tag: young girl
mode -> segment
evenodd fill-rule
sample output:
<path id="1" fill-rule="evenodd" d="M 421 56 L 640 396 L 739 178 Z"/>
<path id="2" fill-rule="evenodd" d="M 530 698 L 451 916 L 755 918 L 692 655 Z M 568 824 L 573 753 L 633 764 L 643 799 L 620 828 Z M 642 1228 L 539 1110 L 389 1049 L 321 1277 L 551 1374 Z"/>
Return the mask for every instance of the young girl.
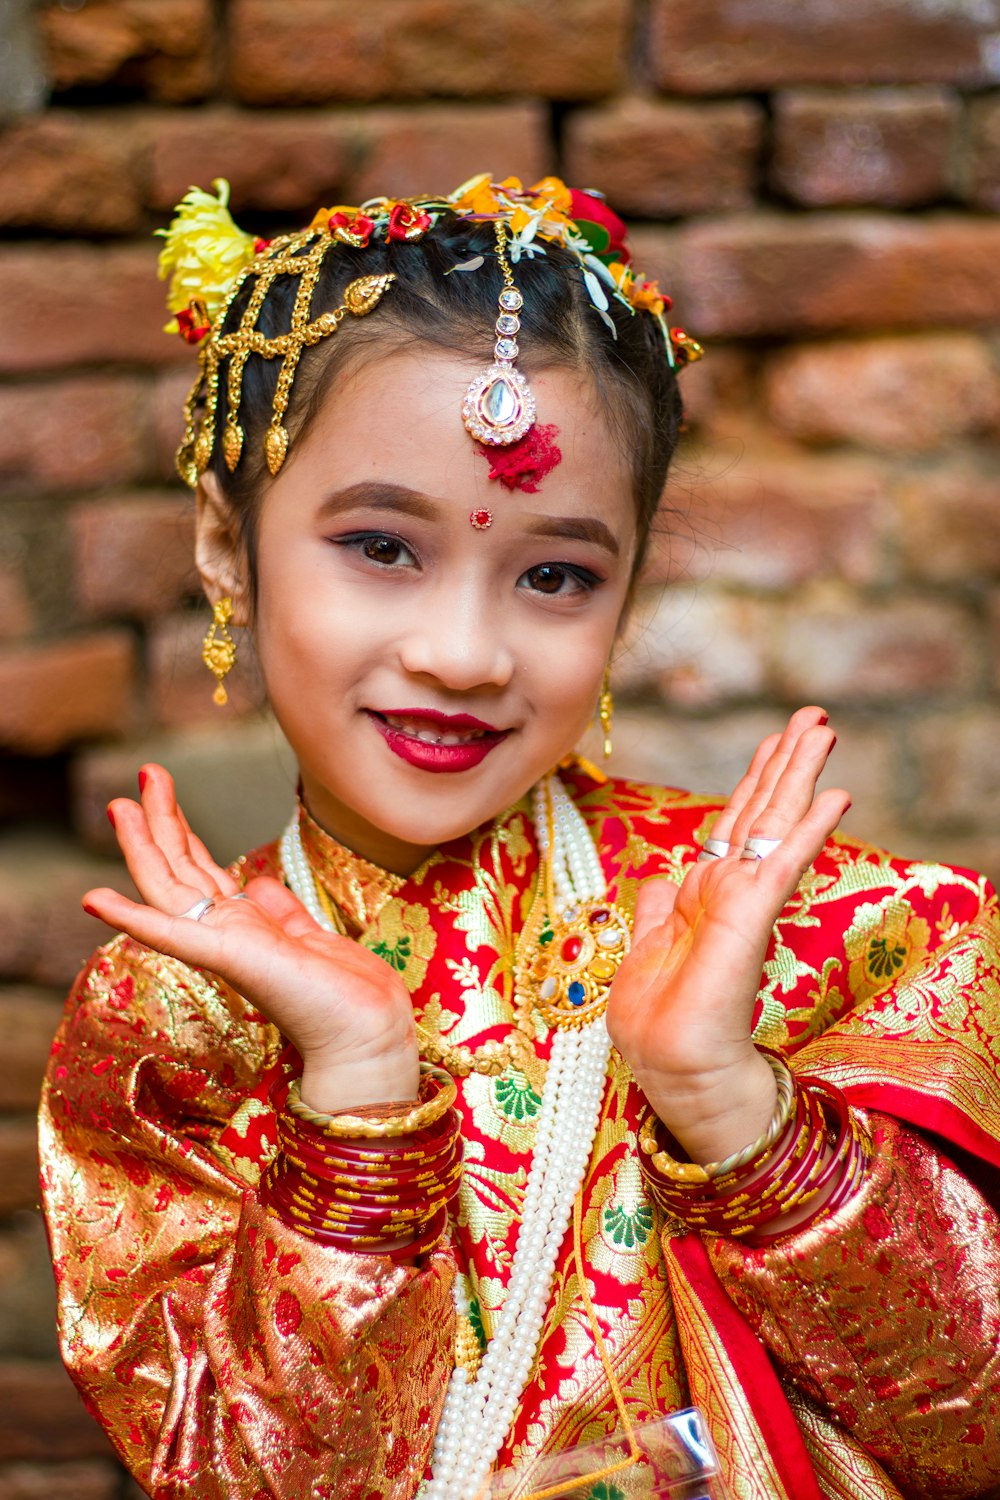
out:
<path id="1" fill-rule="evenodd" d="M 848 795 L 814 789 L 835 739 L 821 710 L 807 707 L 762 745 L 726 807 L 679 791 L 608 781 L 572 751 L 596 713 L 611 734 L 607 670 L 658 505 L 680 418 L 676 373 L 698 348 L 665 321 L 665 298 L 630 270 L 622 225 L 600 200 L 548 179 L 529 190 L 481 177 L 447 197 L 322 210 L 308 231 L 265 244 L 237 231 L 219 198 L 191 190 L 163 251 L 177 326 L 201 351 L 179 466 L 197 494 L 197 560 L 214 615 L 205 656 L 220 685 L 232 660 L 231 623 L 251 631 L 271 703 L 300 765 L 299 804 L 282 838 L 222 870 L 187 824 L 162 766 L 140 770 L 140 800 L 116 799 L 108 809 L 141 901 L 92 890 L 86 908 L 120 932 L 79 976 L 53 1054 L 42 1107 L 43 1178 L 66 1363 L 124 1460 L 152 1497 L 466 1499 L 500 1473 L 694 1404 L 705 1414 L 730 1492 L 741 1500 L 984 1495 L 1000 1484 L 1000 1235 L 982 1163 L 999 1162 L 997 908 L 983 880 L 832 837 Z M 595 1497 L 641 1492 L 637 1466 L 591 1488 Z"/>

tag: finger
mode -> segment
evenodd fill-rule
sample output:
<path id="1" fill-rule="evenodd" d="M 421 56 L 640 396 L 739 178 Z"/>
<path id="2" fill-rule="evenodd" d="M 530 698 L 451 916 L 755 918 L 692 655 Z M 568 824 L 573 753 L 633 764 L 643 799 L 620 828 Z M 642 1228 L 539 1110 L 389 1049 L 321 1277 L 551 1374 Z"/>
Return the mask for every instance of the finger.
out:
<path id="1" fill-rule="evenodd" d="M 162 850 L 178 876 L 193 885 L 200 886 L 207 880 L 212 888 L 228 895 L 237 889 L 237 883 L 211 857 L 206 847 L 194 835 L 177 801 L 174 780 L 165 768 L 155 763 L 148 763 L 141 768 L 139 774 L 141 804 L 154 840 Z"/>
<path id="2" fill-rule="evenodd" d="M 787 832 L 803 818 L 814 800 L 818 780 L 836 743 L 836 735 L 826 727 L 816 726 L 800 738 L 765 807 L 759 811 L 748 831 L 747 837 L 784 838 Z"/>
<path id="3" fill-rule="evenodd" d="M 763 768 L 756 788 L 744 804 L 730 834 L 730 841 L 734 846 L 742 847 L 756 819 L 767 805 L 802 736 L 818 726 L 825 725 L 828 715 L 818 706 L 809 706 L 795 712 L 790 718 L 773 752 Z"/>
<path id="4" fill-rule="evenodd" d="M 673 910 L 676 903 L 678 887 L 669 877 L 659 876 L 643 881 L 637 896 L 634 915 L 632 939 L 633 945 L 640 943 L 644 938 L 662 926 Z"/>
<path id="5" fill-rule="evenodd" d="M 850 794 L 843 788 L 825 790 L 817 796 L 805 814 L 775 849 L 757 862 L 753 873 L 756 886 L 779 905 L 784 905 L 795 891 L 803 876 L 814 862 L 851 804 Z"/>
<path id="6" fill-rule="evenodd" d="M 202 874 L 195 874 L 189 868 L 187 880 L 176 872 L 167 856 L 154 839 L 142 807 L 128 799 L 118 797 L 108 807 L 130 876 L 144 902 L 169 914 L 176 914 L 187 909 L 201 897 L 223 894 L 215 883 Z"/>
<path id="7" fill-rule="evenodd" d="M 713 826 L 711 837 L 728 842 L 737 819 L 758 786 L 762 771 L 779 744 L 780 734 L 774 733 L 763 740 L 755 751 L 747 771 L 734 790 L 727 804 Z"/>
<path id="8" fill-rule="evenodd" d="M 86 893 L 83 899 L 84 909 L 117 931 L 121 931 L 148 947 L 189 964 L 219 972 L 225 964 L 224 955 L 227 950 L 219 926 L 179 916 L 171 916 L 151 906 L 134 902 L 119 892 L 106 888 L 97 888 Z"/>

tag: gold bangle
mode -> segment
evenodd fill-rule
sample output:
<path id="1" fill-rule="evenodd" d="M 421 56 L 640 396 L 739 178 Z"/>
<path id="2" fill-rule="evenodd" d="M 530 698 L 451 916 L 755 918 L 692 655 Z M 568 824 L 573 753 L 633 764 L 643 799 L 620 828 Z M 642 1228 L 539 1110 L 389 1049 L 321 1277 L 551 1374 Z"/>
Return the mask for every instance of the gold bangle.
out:
<path id="1" fill-rule="evenodd" d="M 676 1161 L 656 1140 L 656 1114 L 648 1114 L 639 1132 L 639 1144 L 643 1153 L 651 1157 L 652 1166 L 670 1181 L 688 1186 L 705 1184 L 718 1178 L 726 1177 L 755 1163 L 755 1159 L 770 1154 L 791 1116 L 795 1093 L 794 1078 L 786 1063 L 774 1053 L 762 1052 L 774 1075 L 778 1093 L 775 1108 L 766 1128 L 754 1142 L 722 1161 L 702 1164 Z"/>
<path id="2" fill-rule="evenodd" d="M 411 1134 L 436 1122 L 451 1108 L 457 1097 L 457 1086 L 445 1070 L 421 1063 L 421 1094 L 426 1082 L 436 1082 L 439 1090 L 428 1099 L 419 1101 L 404 1113 L 377 1121 L 348 1113 L 330 1114 L 314 1110 L 302 1101 L 299 1078 L 289 1085 L 287 1104 L 288 1112 L 332 1138 L 388 1139 Z"/>

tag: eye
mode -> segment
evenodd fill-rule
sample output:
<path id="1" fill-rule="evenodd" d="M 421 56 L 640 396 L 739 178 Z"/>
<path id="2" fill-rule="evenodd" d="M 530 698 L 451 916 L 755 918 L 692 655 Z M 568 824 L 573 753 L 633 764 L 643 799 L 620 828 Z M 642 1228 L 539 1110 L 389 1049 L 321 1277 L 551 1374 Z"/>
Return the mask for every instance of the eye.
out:
<path id="1" fill-rule="evenodd" d="M 530 590 L 547 596 L 568 595 L 592 591 L 601 580 L 588 570 L 566 564 L 546 563 L 530 568 L 522 576 L 518 583 Z"/>
<path id="2" fill-rule="evenodd" d="M 383 533 L 358 533 L 337 539 L 337 544 L 356 552 L 367 561 L 388 568 L 413 566 L 416 560 L 413 553 L 399 538 Z"/>

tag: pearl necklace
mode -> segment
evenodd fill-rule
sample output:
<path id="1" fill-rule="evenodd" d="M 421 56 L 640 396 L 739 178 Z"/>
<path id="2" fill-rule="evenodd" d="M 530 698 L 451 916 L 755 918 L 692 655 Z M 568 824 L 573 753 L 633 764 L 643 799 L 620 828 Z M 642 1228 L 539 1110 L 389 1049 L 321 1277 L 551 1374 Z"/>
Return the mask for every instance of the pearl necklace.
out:
<path id="1" fill-rule="evenodd" d="M 531 1373 L 552 1289 L 556 1263 L 591 1153 L 604 1094 L 610 1043 L 602 1014 L 582 1027 L 555 1030 L 535 1142 L 505 1302 L 482 1360 L 473 1378 L 462 1366 L 453 1370 L 435 1440 L 432 1459 L 432 1478 L 420 1489 L 421 1500 L 468 1500 L 480 1492 L 506 1436 Z M 602 868 L 585 822 L 557 776 L 550 775 L 533 790 L 534 824 L 541 855 L 550 862 L 557 915 L 583 903 L 601 900 L 607 891 Z M 288 884 L 318 924 L 330 931 L 331 924 L 318 898 L 313 873 L 303 850 L 296 814 L 280 840 L 281 859 Z"/>

